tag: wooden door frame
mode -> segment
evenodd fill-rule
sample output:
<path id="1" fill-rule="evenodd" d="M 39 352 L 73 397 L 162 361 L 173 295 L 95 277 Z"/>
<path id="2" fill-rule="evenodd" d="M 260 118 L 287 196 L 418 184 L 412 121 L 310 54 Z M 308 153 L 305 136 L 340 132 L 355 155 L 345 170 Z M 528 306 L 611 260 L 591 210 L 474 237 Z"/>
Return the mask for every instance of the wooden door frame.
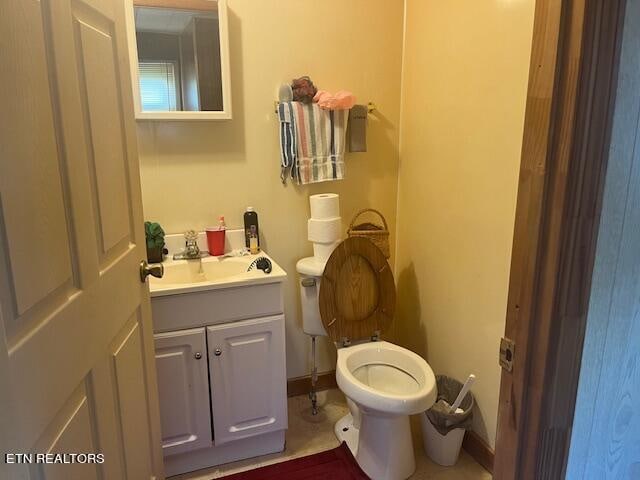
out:
<path id="1" fill-rule="evenodd" d="M 494 476 L 498 480 L 564 478 L 577 389 L 609 145 L 623 22 L 626 0 L 537 0 L 535 8 L 533 37 L 511 267 L 505 336 L 515 341 L 513 372 L 502 372 Z"/>

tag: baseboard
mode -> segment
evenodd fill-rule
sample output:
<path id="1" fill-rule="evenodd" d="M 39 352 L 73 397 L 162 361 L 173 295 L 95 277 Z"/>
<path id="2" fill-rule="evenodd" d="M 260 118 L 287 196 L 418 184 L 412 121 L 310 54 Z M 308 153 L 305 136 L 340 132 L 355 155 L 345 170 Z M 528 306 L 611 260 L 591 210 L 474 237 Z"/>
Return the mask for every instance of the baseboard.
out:
<path id="1" fill-rule="evenodd" d="M 463 445 L 464 450 L 479 464 L 489 472 L 493 474 L 494 458 L 495 454 L 493 449 L 476 433 L 470 430 L 468 430 L 464 436 Z"/>
<path id="2" fill-rule="evenodd" d="M 311 375 L 289 379 L 287 382 L 287 396 L 289 397 L 301 395 L 309 393 L 311 386 Z M 335 375 L 335 371 L 319 373 L 316 385 L 316 391 L 326 390 L 337 387 Z"/>

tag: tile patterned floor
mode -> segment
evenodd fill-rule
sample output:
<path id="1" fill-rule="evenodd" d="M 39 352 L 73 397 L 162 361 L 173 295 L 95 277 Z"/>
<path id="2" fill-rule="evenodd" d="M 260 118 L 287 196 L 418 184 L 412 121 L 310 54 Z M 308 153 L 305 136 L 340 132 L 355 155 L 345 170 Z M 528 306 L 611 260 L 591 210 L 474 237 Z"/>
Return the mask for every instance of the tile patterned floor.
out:
<path id="1" fill-rule="evenodd" d="M 338 446 L 338 441 L 333 432 L 333 424 L 348 412 L 344 397 L 339 390 L 328 390 L 317 394 L 321 410 L 317 416 L 312 416 L 309 401 L 306 395 L 289 398 L 288 404 L 289 414 L 289 426 L 286 436 L 286 447 L 283 452 L 231 463 L 187 474 L 171 477 L 171 480 L 207 480 L 258 467 L 327 450 Z M 416 417 L 412 419 L 417 468 L 411 479 L 420 480 L 491 480 L 491 475 L 463 451 L 456 467 L 443 467 L 435 464 L 428 459 L 422 449 L 420 427 Z"/>

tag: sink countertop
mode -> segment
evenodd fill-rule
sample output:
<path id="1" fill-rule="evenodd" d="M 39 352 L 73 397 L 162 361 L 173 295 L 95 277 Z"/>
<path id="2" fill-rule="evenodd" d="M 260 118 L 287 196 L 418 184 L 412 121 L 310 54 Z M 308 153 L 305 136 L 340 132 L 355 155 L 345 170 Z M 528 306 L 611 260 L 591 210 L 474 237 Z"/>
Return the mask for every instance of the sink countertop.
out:
<path id="1" fill-rule="evenodd" d="M 172 260 L 173 253 L 180 252 L 178 247 L 184 241 L 182 235 L 167 235 L 166 241 L 169 252 L 166 259 L 163 263 L 165 271 L 164 277 L 160 279 L 149 277 L 149 286 L 151 297 L 181 294 L 203 291 L 252 285 L 284 282 L 287 274 L 269 255 L 262 251 L 255 255 L 251 255 L 232 257 L 205 257 L 200 260 Z M 226 250 L 233 250 L 242 246 L 244 241 L 243 230 L 227 230 Z M 255 267 L 252 271 L 247 271 L 252 262 L 260 257 L 266 257 L 272 262 L 272 272 L 267 274 Z M 206 250 L 206 237 L 202 231 L 198 242 L 202 250 Z"/>

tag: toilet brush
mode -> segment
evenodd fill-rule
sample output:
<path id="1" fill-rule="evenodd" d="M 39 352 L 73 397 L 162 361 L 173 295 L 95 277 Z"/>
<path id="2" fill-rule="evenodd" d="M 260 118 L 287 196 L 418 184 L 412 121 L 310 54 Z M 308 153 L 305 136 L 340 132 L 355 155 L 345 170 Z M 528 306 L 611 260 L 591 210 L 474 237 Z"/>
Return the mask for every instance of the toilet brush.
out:
<path id="1" fill-rule="evenodd" d="M 468 378 L 459 393 L 454 402 L 451 406 L 448 413 L 455 413 L 458 408 L 474 383 L 476 379 L 475 374 L 470 374 Z"/>

